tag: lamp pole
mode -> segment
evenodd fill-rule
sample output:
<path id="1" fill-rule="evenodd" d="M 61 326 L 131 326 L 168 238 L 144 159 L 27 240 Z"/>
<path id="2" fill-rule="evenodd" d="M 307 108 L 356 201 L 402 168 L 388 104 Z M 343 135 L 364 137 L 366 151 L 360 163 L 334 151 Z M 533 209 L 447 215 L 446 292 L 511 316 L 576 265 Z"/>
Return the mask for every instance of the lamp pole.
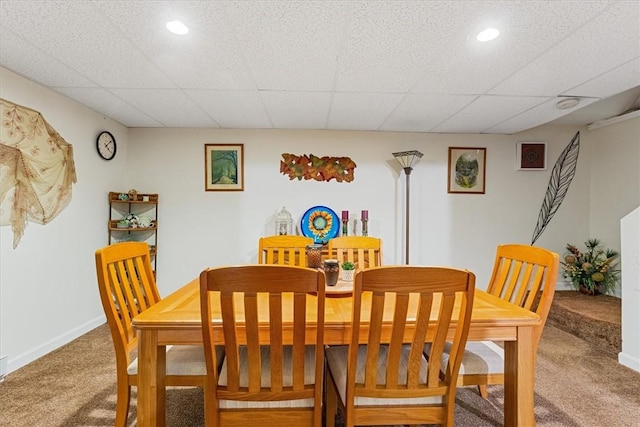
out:
<path id="1" fill-rule="evenodd" d="M 405 264 L 409 265 L 409 251 L 410 229 L 410 175 L 413 169 L 412 166 L 418 162 L 423 155 L 422 153 L 416 150 L 408 151 L 393 153 L 394 156 L 402 166 L 406 176 L 405 209 Z"/>
<path id="2" fill-rule="evenodd" d="M 409 241 L 410 219 L 410 175 L 412 171 L 412 167 L 405 167 L 404 170 L 406 177 L 406 192 L 405 221 L 405 264 L 408 265 L 409 263 Z"/>

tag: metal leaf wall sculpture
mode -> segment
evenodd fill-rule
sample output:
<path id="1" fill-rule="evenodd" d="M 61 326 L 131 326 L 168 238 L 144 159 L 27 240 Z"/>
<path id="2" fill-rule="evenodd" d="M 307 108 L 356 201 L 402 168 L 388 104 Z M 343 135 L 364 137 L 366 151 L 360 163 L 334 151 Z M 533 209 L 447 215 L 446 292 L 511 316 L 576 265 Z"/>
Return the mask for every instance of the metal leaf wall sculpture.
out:
<path id="1" fill-rule="evenodd" d="M 549 182 L 533 235 L 531 245 L 533 245 L 542 233 L 560 206 L 566 195 L 570 184 L 575 174 L 579 154 L 580 142 L 580 132 L 577 132 L 569 144 L 562 152 L 552 170 Z"/>
<path id="2" fill-rule="evenodd" d="M 337 182 L 352 182 L 354 179 L 354 172 L 357 165 L 353 160 L 348 157 L 319 157 L 312 154 L 299 156 L 294 154 L 286 153 L 282 154 L 283 161 L 280 162 L 280 172 L 284 175 L 288 175 L 290 180 L 296 179 L 303 180 L 329 181 L 334 178 Z"/>

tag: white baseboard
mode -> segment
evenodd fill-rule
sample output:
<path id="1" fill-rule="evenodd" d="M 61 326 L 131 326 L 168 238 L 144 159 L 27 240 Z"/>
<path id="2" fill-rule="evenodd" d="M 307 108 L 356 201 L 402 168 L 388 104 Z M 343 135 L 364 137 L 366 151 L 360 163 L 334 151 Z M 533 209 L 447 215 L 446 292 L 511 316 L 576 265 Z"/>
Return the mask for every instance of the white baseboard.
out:
<path id="1" fill-rule="evenodd" d="M 7 363 L 8 357 L 6 356 L 0 356 L 0 382 L 4 381 L 4 378 L 7 373 Z"/>
<path id="2" fill-rule="evenodd" d="M 105 323 L 107 318 L 103 315 L 102 315 L 61 335 L 50 340 L 36 347 L 13 358 L 8 358 L 7 373 L 8 374 L 28 364 L 54 350 L 70 342 L 88 332 Z"/>
<path id="3" fill-rule="evenodd" d="M 622 352 L 621 351 L 618 355 L 618 359 L 619 363 L 627 367 L 636 371 L 640 372 L 640 359 L 626 353 Z"/>

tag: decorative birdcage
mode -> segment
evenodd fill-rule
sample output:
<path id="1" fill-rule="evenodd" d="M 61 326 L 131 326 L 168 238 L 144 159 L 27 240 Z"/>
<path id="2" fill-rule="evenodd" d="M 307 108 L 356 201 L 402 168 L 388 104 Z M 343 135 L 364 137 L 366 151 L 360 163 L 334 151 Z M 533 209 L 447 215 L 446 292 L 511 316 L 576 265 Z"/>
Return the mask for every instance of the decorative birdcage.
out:
<path id="1" fill-rule="evenodd" d="M 287 210 L 284 206 L 281 211 L 276 215 L 275 222 L 275 235 L 292 235 L 292 226 L 293 222 L 291 213 Z"/>

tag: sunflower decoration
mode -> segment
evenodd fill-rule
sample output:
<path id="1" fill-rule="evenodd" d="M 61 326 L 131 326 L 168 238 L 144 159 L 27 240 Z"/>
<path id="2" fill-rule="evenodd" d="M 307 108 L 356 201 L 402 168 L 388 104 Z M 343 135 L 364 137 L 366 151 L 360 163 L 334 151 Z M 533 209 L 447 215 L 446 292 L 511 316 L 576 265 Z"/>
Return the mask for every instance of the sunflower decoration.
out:
<path id="1" fill-rule="evenodd" d="M 313 238 L 315 244 L 325 244 L 332 238 L 337 236 L 340 226 L 339 218 L 333 210 L 325 206 L 313 206 L 305 212 L 300 221 L 300 228 L 302 235 Z"/>
<path id="2" fill-rule="evenodd" d="M 316 238 L 315 240 L 320 241 L 326 241 L 327 234 L 333 227 L 333 220 L 332 216 L 329 212 L 319 209 L 312 212 L 309 216 L 309 221 L 308 226 Z"/>

